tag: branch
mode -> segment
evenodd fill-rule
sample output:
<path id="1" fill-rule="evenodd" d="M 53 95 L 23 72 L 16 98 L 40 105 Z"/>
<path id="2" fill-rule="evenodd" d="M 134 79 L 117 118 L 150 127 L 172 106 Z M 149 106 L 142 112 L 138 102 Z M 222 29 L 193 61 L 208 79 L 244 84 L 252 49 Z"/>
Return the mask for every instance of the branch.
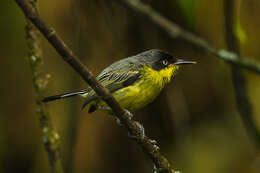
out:
<path id="1" fill-rule="evenodd" d="M 61 165 L 60 150 L 59 152 L 60 144 L 59 134 L 55 131 L 51 122 L 51 118 L 43 103 L 41 101 L 42 96 L 48 82 L 49 74 L 42 74 L 40 69 L 42 64 L 42 52 L 39 43 L 39 35 L 38 31 L 31 22 L 27 19 L 27 24 L 25 29 L 26 33 L 26 39 L 27 45 L 29 49 L 28 50 L 29 61 L 33 77 L 33 84 L 36 95 L 36 103 L 38 107 L 37 113 L 39 114 L 40 123 L 42 134 L 43 143 L 47 152 L 52 172 L 55 173 L 64 173 Z M 31 3 L 33 9 L 37 14 L 37 4 L 36 0 L 32 0 Z"/>
<path id="2" fill-rule="evenodd" d="M 118 2 L 120 2 L 126 6 L 130 9 L 133 10 L 139 14 L 140 14 L 147 18 L 154 24 L 160 28 L 160 29 L 168 34 L 172 39 L 180 38 L 188 42 L 202 50 L 213 55 L 214 55 L 227 62 L 246 69 L 256 73 L 260 74 L 260 64 L 259 62 L 252 59 L 246 58 L 242 58 L 237 54 L 235 52 L 217 48 L 209 43 L 204 39 L 193 34 L 187 31 L 164 17 L 157 12 L 148 5 L 144 3 L 139 0 L 118 0 Z"/>
<path id="3" fill-rule="evenodd" d="M 171 169 L 168 161 L 159 151 L 159 147 L 155 145 L 154 141 L 150 139 L 146 136 L 142 136 L 142 130 L 137 122 L 129 119 L 128 113 L 118 104 L 114 98 L 107 89 L 102 86 L 93 75 L 72 52 L 65 44 L 55 33 L 53 29 L 50 29 L 37 13 L 37 12 L 27 0 L 15 0 L 26 16 L 40 31 L 66 62 L 77 72 L 81 75 L 81 76 L 94 90 L 112 109 L 115 114 L 120 120 L 121 122 L 132 136 L 136 136 L 135 140 L 141 147 L 146 154 L 151 158 L 155 165 L 157 169 L 156 171 L 164 173 L 171 173 L 176 172 Z"/>
<path id="4" fill-rule="evenodd" d="M 241 117 L 249 135 L 254 141 L 257 147 L 260 148 L 260 134 L 252 117 L 253 117 L 252 109 L 251 104 L 248 98 L 248 96 L 245 77 L 241 70 L 235 66 L 231 66 L 232 78 L 236 99 L 236 103 L 238 111 Z M 226 43 L 229 50 L 237 53 L 237 55 L 240 55 L 238 42 L 234 32 L 235 31 L 234 26 L 235 28 L 234 20 L 235 22 L 234 10 L 235 12 L 234 5 L 234 0 L 225 0 L 224 3 L 225 28 L 226 39 Z"/>

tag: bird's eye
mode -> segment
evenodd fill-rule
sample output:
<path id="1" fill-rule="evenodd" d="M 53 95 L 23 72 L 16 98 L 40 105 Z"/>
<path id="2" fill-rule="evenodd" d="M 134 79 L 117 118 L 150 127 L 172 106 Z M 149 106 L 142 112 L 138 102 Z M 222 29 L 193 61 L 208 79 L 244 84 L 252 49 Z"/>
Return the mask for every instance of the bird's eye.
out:
<path id="1" fill-rule="evenodd" d="M 168 61 L 167 60 L 163 60 L 162 63 L 163 65 L 167 66 L 168 65 Z"/>

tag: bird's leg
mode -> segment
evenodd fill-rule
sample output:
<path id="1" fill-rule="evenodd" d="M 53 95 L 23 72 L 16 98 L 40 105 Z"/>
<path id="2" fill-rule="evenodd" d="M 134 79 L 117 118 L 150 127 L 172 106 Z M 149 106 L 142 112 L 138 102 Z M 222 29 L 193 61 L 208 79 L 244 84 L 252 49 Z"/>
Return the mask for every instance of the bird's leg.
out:
<path id="1" fill-rule="evenodd" d="M 133 118 L 133 114 L 131 112 L 126 109 L 124 109 L 127 114 L 128 119 L 131 120 Z M 121 126 L 123 125 L 118 117 L 114 116 L 116 120 L 116 123 Z M 113 113 L 113 115 L 114 115 L 114 114 Z"/>
<path id="2" fill-rule="evenodd" d="M 128 135 L 130 138 L 139 139 L 143 139 L 145 136 L 145 132 L 144 128 L 142 124 L 136 121 L 133 121 L 137 127 L 140 131 L 138 134 L 130 134 L 128 131 Z M 132 120 L 133 116 L 133 114 L 129 111 L 126 109 L 124 109 L 127 114 L 127 118 L 130 120 Z M 118 117 L 114 116 L 118 125 L 122 126 L 123 125 Z M 114 115 L 113 113 L 112 115 Z"/>
<path id="3" fill-rule="evenodd" d="M 143 125 L 140 123 L 136 121 L 134 121 L 135 125 L 139 128 L 140 132 L 136 134 L 132 134 L 128 133 L 128 135 L 130 138 L 137 139 L 137 140 L 140 139 L 144 139 L 145 135 L 145 131 Z"/>
<path id="4" fill-rule="evenodd" d="M 124 109 L 127 114 L 129 120 L 131 120 L 133 118 L 133 114 L 129 111 L 126 109 Z"/>
<path id="5" fill-rule="evenodd" d="M 116 116 L 115 115 L 113 112 L 109 112 L 109 115 L 113 116 L 115 118 L 116 122 L 119 126 L 123 126 L 123 125 L 118 117 Z"/>
<path id="6" fill-rule="evenodd" d="M 124 126 L 123 125 L 118 117 L 115 116 L 116 123 L 120 126 Z"/>
<path id="7" fill-rule="evenodd" d="M 169 172 L 169 170 L 165 168 L 157 168 L 155 164 L 154 166 L 154 173 L 168 172 Z M 170 171 L 173 173 L 182 173 L 179 171 Z"/>
<path id="8" fill-rule="evenodd" d="M 155 140 L 150 139 L 150 142 L 154 145 L 158 144 L 157 143 L 157 141 Z"/>

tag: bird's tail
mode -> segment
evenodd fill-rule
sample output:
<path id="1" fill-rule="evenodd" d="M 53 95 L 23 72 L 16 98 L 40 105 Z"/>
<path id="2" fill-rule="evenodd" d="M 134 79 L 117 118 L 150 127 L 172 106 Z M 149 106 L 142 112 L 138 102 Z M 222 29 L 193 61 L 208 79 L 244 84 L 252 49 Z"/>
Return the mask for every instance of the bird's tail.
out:
<path id="1" fill-rule="evenodd" d="M 66 98 L 78 95 L 84 94 L 90 91 L 88 90 L 90 89 L 86 89 L 84 90 L 76 91 L 68 93 L 56 95 L 43 98 L 42 101 L 43 102 L 45 102 L 54 101 L 54 100 Z"/>

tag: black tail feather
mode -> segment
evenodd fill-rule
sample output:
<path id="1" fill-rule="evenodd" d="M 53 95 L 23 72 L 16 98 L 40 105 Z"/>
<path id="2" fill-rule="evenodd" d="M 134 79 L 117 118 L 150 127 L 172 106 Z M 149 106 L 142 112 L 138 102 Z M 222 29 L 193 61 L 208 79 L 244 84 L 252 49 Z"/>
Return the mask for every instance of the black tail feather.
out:
<path id="1" fill-rule="evenodd" d="M 46 102 L 53 101 L 59 99 L 67 98 L 70 97 L 75 96 L 81 94 L 83 94 L 89 91 L 87 90 L 80 90 L 82 91 L 77 91 L 69 93 L 62 94 L 53 96 L 46 97 L 42 99 L 42 102 Z"/>

